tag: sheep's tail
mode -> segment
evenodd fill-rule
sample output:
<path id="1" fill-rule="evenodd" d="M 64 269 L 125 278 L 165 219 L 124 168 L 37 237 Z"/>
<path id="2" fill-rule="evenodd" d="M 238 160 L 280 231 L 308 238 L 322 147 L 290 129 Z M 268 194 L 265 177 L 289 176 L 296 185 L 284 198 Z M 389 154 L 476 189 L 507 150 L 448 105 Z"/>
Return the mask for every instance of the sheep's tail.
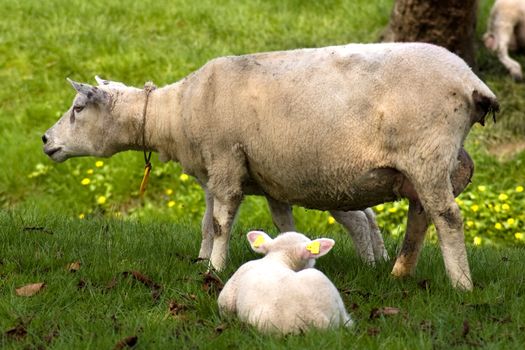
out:
<path id="1" fill-rule="evenodd" d="M 479 92 L 478 90 L 474 90 L 472 94 L 472 98 L 474 105 L 474 112 L 472 118 L 472 124 L 479 122 L 483 127 L 485 124 L 485 118 L 487 114 L 492 113 L 493 121 L 496 122 L 496 115 L 499 111 L 499 104 L 496 98 L 493 94 L 489 95 L 484 94 Z"/>

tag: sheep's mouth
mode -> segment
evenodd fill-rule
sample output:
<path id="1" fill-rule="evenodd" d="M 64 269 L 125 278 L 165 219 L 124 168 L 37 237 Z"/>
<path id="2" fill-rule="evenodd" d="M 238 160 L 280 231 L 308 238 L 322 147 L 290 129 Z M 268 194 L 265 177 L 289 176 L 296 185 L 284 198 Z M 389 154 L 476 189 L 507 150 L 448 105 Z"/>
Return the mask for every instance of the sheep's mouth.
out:
<path id="1" fill-rule="evenodd" d="M 44 152 L 50 157 L 51 157 L 57 152 L 61 150 L 61 147 L 55 147 L 57 148 L 48 149 L 44 149 Z"/>

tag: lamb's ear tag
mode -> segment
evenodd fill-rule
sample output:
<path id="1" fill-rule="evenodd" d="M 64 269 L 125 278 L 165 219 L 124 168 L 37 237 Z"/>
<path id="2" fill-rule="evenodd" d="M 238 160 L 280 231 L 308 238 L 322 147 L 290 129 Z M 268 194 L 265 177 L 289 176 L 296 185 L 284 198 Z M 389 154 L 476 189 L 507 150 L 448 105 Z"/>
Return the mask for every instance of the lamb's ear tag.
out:
<path id="1" fill-rule="evenodd" d="M 252 245 L 254 248 L 258 248 L 263 244 L 265 243 L 265 239 L 264 239 L 263 235 L 259 235 L 255 240 Z"/>
<path id="2" fill-rule="evenodd" d="M 315 255 L 320 253 L 320 244 L 318 241 L 314 241 L 306 245 L 306 250 L 307 250 L 311 253 Z"/>

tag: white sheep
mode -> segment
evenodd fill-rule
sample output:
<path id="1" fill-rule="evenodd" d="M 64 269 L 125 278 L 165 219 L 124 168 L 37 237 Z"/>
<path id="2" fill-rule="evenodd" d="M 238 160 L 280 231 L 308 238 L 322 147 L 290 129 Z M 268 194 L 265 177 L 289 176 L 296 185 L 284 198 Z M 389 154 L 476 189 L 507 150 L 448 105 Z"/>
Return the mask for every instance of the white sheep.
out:
<path id="1" fill-rule="evenodd" d="M 525 48 L 525 0 L 496 0 L 491 10 L 489 18 L 487 31 L 483 36 L 485 46 L 490 50 L 496 52 L 499 60 L 508 70 L 514 79 L 519 81 L 523 78 L 521 65 L 509 56 L 509 51 L 515 51 L 521 48 Z"/>
<path id="2" fill-rule="evenodd" d="M 158 152 L 161 160 L 179 161 L 185 172 L 197 178 L 212 198 L 210 210 L 213 238 L 204 237 L 201 252 L 219 270 L 225 268 L 232 223 L 245 194 L 266 195 L 282 203 L 329 211 L 357 211 L 404 197 L 410 200 L 405 240 L 392 272 L 397 276 L 405 276 L 413 272 L 430 221 L 436 226 L 447 273 L 455 287 L 473 289 L 465 246 L 461 213 L 453 197 L 465 188 L 472 174 L 472 163 L 462 145 L 474 122 L 483 123 L 488 112 L 499 109 L 496 97 L 459 57 L 441 47 L 422 43 L 384 43 L 379 44 L 353 44 L 312 49 L 303 49 L 216 58 L 183 80 L 148 93 L 142 89 L 111 84 L 96 86 L 71 82 L 78 93 L 71 107 L 43 137 L 45 154 L 59 162 L 75 156 L 90 155 L 106 157 L 125 150 L 149 150 Z"/>
<path id="3" fill-rule="evenodd" d="M 304 332 L 311 328 L 325 329 L 330 327 L 351 326 L 352 322 L 346 311 L 342 300 L 336 288 L 324 274 L 313 267 L 317 258 L 326 254 L 333 246 L 335 242 L 331 239 L 321 238 L 312 241 L 302 234 L 294 232 L 283 233 L 273 239 L 261 231 L 251 231 L 247 235 L 251 248 L 258 253 L 265 254 L 263 258 L 244 263 L 232 276 L 225 285 L 218 298 L 219 310 L 224 314 L 235 314 L 243 321 L 255 326 L 263 332 L 275 332 L 283 334 Z"/>

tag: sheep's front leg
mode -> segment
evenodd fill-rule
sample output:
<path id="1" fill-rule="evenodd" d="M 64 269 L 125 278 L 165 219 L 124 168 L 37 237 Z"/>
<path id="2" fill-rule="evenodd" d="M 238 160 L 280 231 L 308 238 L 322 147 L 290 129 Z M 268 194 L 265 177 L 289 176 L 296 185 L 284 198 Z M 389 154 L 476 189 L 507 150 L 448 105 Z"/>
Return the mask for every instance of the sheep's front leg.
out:
<path id="1" fill-rule="evenodd" d="M 398 255 L 392 271 L 392 274 L 397 277 L 404 277 L 412 274 L 416 266 L 423 244 L 429 222 L 426 213 L 422 210 L 421 205 L 418 201 L 412 201 L 411 199 L 409 207 L 406 231 L 402 247 Z"/>
<path id="2" fill-rule="evenodd" d="M 295 231 L 295 226 L 291 206 L 285 203 L 276 200 L 271 197 L 266 196 L 273 222 L 280 232 L 286 232 Z"/>
<path id="3" fill-rule="evenodd" d="M 364 212 L 360 211 L 342 211 L 332 210 L 330 212 L 334 219 L 342 225 L 349 233 L 353 241 L 356 250 L 363 261 L 370 264 L 374 264 L 375 260 L 372 244 L 368 219 Z"/>
<path id="4" fill-rule="evenodd" d="M 240 199 L 219 200 L 216 196 L 213 200 L 213 229 L 214 227 L 213 247 L 211 255 L 211 263 L 214 268 L 220 271 L 225 268 L 228 252 L 228 248 L 232 225 L 241 201 Z"/>
<path id="5" fill-rule="evenodd" d="M 210 259 L 213 247 L 214 230 L 213 221 L 213 209 L 214 205 L 213 196 L 205 186 L 202 187 L 205 192 L 206 207 L 201 226 L 202 238 L 201 245 L 199 253 L 199 258 L 204 259 Z"/>
<path id="6" fill-rule="evenodd" d="M 521 65 L 516 61 L 510 57 L 508 53 L 509 45 L 513 39 L 514 33 L 514 26 L 510 23 L 505 23 L 507 24 L 500 23 L 497 33 L 495 35 L 497 39 L 497 52 L 498 58 L 503 65 L 508 69 L 511 75 L 515 80 L 520 81 L 522 80 L 522 72 Z"/>

